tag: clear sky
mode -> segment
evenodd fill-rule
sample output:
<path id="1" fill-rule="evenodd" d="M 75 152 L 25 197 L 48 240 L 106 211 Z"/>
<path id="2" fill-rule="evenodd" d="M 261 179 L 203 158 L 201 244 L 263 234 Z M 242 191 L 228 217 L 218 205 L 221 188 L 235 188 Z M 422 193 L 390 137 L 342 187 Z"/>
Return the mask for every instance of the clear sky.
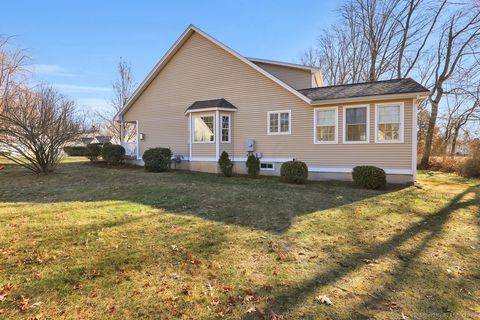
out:
<path id="1" fill-rule="evenodd" d="M 186 28 L 191 23 L 245 56 L 293 62 L 297 61 L 302 51 L 315 43 L 319 30 L 330 25 L 336 17 L 335 9 L 341 1 L 309 1 L 305 0 L 285 1 L 139 1 L 128 0 L 38 1 L 16 0 L 3 3 L 0 24 L 0 34 L 14 36 L 13 45 L 27 49 L 39 78 L 58 87 L 64 93 L 76 99 L 79 105 L 94 108 L 102 107 L 111 93 L 111 84 L 116 76 L 116 66 L 121 57 L 132 64 L 136 81 L 140 82 Z"/>

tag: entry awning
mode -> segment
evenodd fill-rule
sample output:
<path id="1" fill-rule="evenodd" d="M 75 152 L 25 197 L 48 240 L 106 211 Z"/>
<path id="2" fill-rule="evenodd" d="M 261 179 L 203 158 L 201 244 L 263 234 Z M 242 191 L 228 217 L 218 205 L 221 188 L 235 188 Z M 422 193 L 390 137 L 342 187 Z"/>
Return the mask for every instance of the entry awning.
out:
<path id="1" fill-rule="evenodd" d="M 226 100 L 222 98 L 220 99 L 207 100 L 199 101 L 195 101 L 191 106 L 186 109 L 185 113 L 197 112 L 206 111 L 214 111 L 218 110 L 223 111 L 236 111 L 237 109 L 235 106 Z"/>

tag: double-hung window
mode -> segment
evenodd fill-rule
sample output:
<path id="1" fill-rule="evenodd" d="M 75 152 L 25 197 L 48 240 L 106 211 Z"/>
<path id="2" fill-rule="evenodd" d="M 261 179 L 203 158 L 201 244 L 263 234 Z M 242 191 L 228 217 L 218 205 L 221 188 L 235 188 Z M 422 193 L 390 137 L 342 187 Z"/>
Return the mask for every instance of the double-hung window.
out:
<path id="1" fill-rule="evenodd" d="M 197 143 L 211 143 L 215 141 L 215 121 L 213 115 L 193 115 L 193 131 L 194 135 L 192 140 Z"/>
<path id="2" fill-rule="evenodd" d="M 368 143 L 369 137 L 369 106 L 348 106 L 344 108 L 344 133 L 343 135 L 344 143 Z"/>
<path id="3" fill-rule="evenodd" d="M 375 141 L 379 143 L 399 143 L 403 142 L 403 104 L 399 103 L 389 104 L 376 105 L 376 116 Z"/>
<path id="4" fill-rule="evenodd" d="M 224 143 L 230 143 L 231 127 L 231 119 L 230 115 L 226 114 L 222 114 L 221 117 L 221 142 Z"/>
<path id="5" fill-rule="evenodd" d="M 321 108 L 315 109 L 315 119 L 314 117 L 315 125 L 315 138 L 314 142 L 318 144 L 337 143 L 337 139 L 338 133 L 337 129 L 338 117 L 338 110 L 336 106 L 332 108 Z"/>
<path id="6" fill-rule="evenodd" d="M 284 111 L 272 111 L 267 113 L 268 119 L 268 125 L 267 123 L 268 134 L 274 135 L 275 134 L 291 134 L 291 110 L 286 110 Z"/>

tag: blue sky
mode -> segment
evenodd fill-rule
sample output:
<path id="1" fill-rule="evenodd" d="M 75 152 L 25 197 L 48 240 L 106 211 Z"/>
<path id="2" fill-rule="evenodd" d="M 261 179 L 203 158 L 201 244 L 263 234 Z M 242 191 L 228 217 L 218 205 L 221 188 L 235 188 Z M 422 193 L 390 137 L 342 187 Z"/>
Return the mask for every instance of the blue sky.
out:
<path id="1" fill-rule="evenodd" d="M 336 17 L 335 9 L 340 1 L 164 1 L 56 1 L 18 1 L 5 2 L 2 7 L 4 13 L 0 22 L 0 34 L 14 36 L 13 45 L 27 49 L 39 79 L 57 86 L 61 91 L 75 99 L 81 105 L 91 109 L 104 107 L 106 99 L 111 95 L 111 84 L 116 76 L 116 65 L 121 57 L 132 64 L 135 78 L 139 83 L 190 23 L 195 25 L 243 55 L 292 62 L 297 61 L 302 51 L 313 44 L 321 28 L 329 26 Z"/>

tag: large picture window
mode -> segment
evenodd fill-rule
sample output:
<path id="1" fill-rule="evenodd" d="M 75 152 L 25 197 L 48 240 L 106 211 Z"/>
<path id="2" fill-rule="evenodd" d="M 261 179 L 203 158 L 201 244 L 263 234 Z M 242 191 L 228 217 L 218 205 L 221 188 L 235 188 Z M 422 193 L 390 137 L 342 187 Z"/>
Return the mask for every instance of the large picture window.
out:
<path id="1" fill-rule="evenodd" d="M 199 143 L 211 143 L 215 141 L 215 121 L 213 115 L 193 115 L 193 128 L 194 126 L 193 133 L 194 131 L 193 141 Z"/>
<path id="2" fill-rule="evenodd" d="M 224 115 L 221 115 L 221 142 L 224 143 L 229 143 L 230 141 L 231 119 L 230 121 L 230 115 Z"/>
<path id="3" fill-rule="evenodd" d="M 291 134 L 291 110 L 286 110 L 284 111 L 274 111 L 268 112 L 268 134 Z"/>
<path id="4" fill-rule="evenodd" d="M 403 142 L 403 104 L 389 104 L 385 105 L 376 105 L 376 142 L 383 142 L 387 143 L 398 142 Z"/>
<path id="5" fill-rule="evenodd" d="M 369 114 L 369 110 L 368 106 L 360 106 L 356 107 L 344 107 L 344 143 L 368 143 L 369 137 L 368 131 L 369 123 L 368 118 Z"/>
<path id="6" fill-rule="evenodd" d="M 323 108 L 315 109 L 315 143 L 321 144 L 324 143 L 337 143 L 337 126 L 338 118 L 337 107 L 333 108 Z"/>

